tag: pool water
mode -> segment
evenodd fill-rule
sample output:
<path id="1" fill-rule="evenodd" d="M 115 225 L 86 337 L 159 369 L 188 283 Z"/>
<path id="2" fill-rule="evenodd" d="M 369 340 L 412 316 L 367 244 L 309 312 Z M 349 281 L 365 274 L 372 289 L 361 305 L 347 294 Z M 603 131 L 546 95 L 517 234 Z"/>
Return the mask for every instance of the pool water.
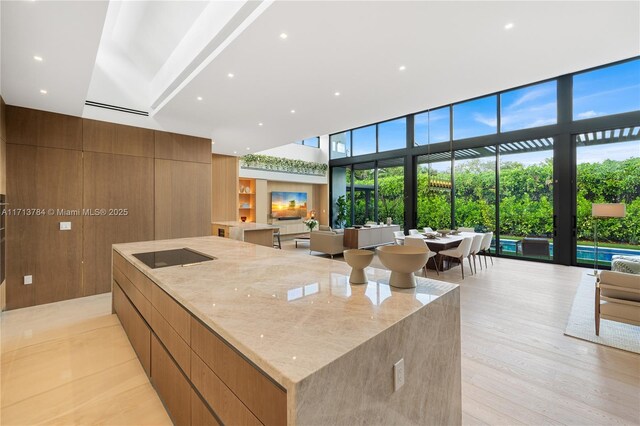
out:
<path id="1" fill-rule="evenodd" d="M 610 263 L 613 255 L 640 256 L 640 250 L 616 248 L 604 247 L 598 247 L 598 263 Z M 595 250 L 593 246 L 581 245 L 577 245 L 577 257 L 579 263 L 593 263 L 594 259 Z M 501 253 L 509 255 L 521 255 L 516 253 L 516 243 L 520 240 L 505 239 L 501 239 L 501 243 L 502 249 Z M 553 243 L 550 243 L 550 254 L 553 258 Z M 492 250 L 495 250 L 495 239 L 492 243 Z"/>

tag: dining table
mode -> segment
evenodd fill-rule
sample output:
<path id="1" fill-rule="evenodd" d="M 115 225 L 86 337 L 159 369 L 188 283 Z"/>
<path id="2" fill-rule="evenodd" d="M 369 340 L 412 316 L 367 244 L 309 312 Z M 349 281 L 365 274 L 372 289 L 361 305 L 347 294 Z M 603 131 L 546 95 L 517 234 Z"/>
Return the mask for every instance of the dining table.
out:
<path id="1" fill-rule="evenodd" d="M 484 235 L 480 233 L 470 232 L 460 232 L 459 234 L 433 237 L 428 236 L 423 233 L 420 234 L 431 251 L 437 252 L 457 247 L 465 237 L 473 237 L 476 235 Z M 449 269 L 449 261 L 445 266 L 442 256 L 436 256 L 431 258 L 427 264 L 427 268 L 432 269 L 436 269 L 436 263 L 439 270 L 445 270 Z M 395 238 L 404 242 L 405 236 Z"/>

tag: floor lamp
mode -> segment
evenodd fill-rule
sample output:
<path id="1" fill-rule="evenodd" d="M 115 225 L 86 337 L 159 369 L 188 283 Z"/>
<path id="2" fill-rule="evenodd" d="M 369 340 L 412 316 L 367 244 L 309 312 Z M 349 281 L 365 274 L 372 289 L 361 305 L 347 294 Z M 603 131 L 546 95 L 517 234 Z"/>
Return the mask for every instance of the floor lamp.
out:
<path id="1" fill-rule="evenodd" d="M 594 269 L 593 276 L 597 275 L 598 267 L 598 243 L 597 239 L 598 221 L 599 218 L 621 218 L 625 216 L 626 212 L 626 206 L 622 203 L 594 203 L 592 206 L 592 216 L 594 219 Z"/>

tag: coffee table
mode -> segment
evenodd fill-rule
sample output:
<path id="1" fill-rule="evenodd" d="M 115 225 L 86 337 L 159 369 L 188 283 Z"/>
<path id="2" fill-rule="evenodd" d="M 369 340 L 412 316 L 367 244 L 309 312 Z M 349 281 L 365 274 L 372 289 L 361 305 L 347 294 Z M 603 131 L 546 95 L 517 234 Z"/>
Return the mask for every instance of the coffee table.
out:
<path id="1" fill-rule="evenodd" d="M 295 247 L 298 248 L 298 243 L 306 243 L 308 246 L 310 243 L 310 234 L 305 234 L 303 235 L 297 236 L 295 239 L 294 237 Z"/>

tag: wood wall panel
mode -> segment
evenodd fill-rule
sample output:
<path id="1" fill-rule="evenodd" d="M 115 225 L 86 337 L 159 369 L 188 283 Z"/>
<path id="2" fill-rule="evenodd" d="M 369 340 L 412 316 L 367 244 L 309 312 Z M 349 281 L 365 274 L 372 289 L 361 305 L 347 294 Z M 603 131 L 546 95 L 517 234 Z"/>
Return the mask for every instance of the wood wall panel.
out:
<path id="1" fill-rule="evenodd" d="M 268 219 L 271 211 L 270 199 L 270 195 L 268 191 L 268 182 L 263 179 L 256 179 L 255 183 L 256 187 L 255 204 L 255 218 L 257 223 L 268 223 Z"/>
<path id="2" fill-rule="evenodd" d="M 16 264 L 7 268 L 7 299 L 9 308 L 14 308 L 53 302 L 82 296 L 82 215 L 58 214 L 59 210 L 80 211 L 82 196 L 82 153 L 78 151 L 8 144 L 8 187 L 7 200 L 12 209 L 54 209 L 54 214 L 23 216 L 13 216 L 8 221 L 12 231 L 8 234 L 7 251 Z M 72 228 L 68 231 L 59 231 L 60 221 L 71 221 Z M 23 275 L 33 275 L 33 285 L 23 286 Z"/>
<path id="3" fill-rule="evenodd" d="M 7 106 L 7 142 L 13 144 L 30 145 L 53 148 L 61 148 L 75 150 L 82 150 L 82 118 L 13 106 Z"/>
<path id="4" fill-rule="evenodd" d="M 84 295 L 98 294 L 110 291 L 111 278 L 111 245 L 117 243 L 154 240 L 154 160 L 150 158 L 90 152 L 84 152 L 83 188 L 83 209 L 103 209 L 107 210 L 107 215 L 91 216 L 85 215 L 83 243 L 84 257 Z M 127 215 L 109 215 L 111 209 L 119 210 L 112 213 L 123 213 L 120 209 L 127 209 Z"/>
<path id="5" fill-rule="evenodd" d="M 316 214 L 316 218 L 320 224 L 325 225 L 330 225 L 329 220 L 329 194 L 328 185 L 324 184 L 315 184 L 313 194 L 314 192 L 314 203 Z"/>
<path id="6" fill-rule="evenodd" d="M 0 193 L 6 194 L 6 106 L 1 96 L 0 97 Z M 4 310 L 6 306 L 6 284 L 4 279 L 0 284 L 0 312 Z M 1 251 L 0 255 L 6 257 L 5 251 Z M 0 206 L 0 214 L 2 209 L 5 206 Z M 5 230 L 5 236 L 6 234 L 6 228 Z M 6 269 L 6 262 L 5 267 Z"/>
<path id="7" fill-rule="evenodd" d="M 155 158 L 162 159 L 204 163 L 211 164 L 211 139 L 201 138 L 165 132 L 155 131 Z"/>
<path id="8" fill-rule="evenodd" d="M 155 150 L 154 134 L 153 130 L 140 128 L 112 123 L 86 119 L 83 122 L 83 150 L 86 152 L 97 152 L 146 157 L 153 158 Z"/>
<path id="9" fill-rule="evenodd" d="M 203 236 L 210 235 L 211 209 L 211 164 L 155 159 L 155 238 L 160 239 Z"/>
<path id="10" fill-rule="evenodd" d="M 0 194 L 6 194 L 6 129 L 6 106 L 3 99 L 0 97 Z"/>
<path id="11" fill-rule="evenodd" d="M 238 194 L 239 190 L 238 186 L 239 166 L 239 162 L 237 157 L 213 154 L 211 168 L 212 174 L 211 178 L 212 184 L 211 209 L 211 221 L 234 221 L 238 220 Z"/>
<path id="12" fill-rule="evenodd" d="M 35 305 L 35 289 L 34 285 L 23 286 L 23 276 L 35 274 L 37 238 L 36 228 L 33 224 L 33 218 L 24 216 L 6 216 L 6 225 L 9 230 L 6 235 L 6 249 L 8 258 L 6 276 L 6 305 L 7 309 L 17 308 Z M 28 177 L 36 177 L 36 147 L 30 146 L 7 144 L 7 196 L 12 209 L 36 205 L 37 196 L 36 191 L 36 180 Z"/>
<path id="13" fill-rule="evenodd" d="M 13 261 L 7 262 L 7 283 L 0 287 L 0 310 L 2 306 L 2 290 L 7 290 L 7 307 L 11 309 L 111 291 L 111 244 L 116 243 L 178 237 L 209 235 L 211 218 L 211 140 L 143 129 L 18 107 L 6 106 L 7 168 L 7 181 L 0 169 L 0 192 L 5 181 L 8 185 L 6 197 L 12 208 L 61 209 L 78 212 L 70 216 L 57 215 L 10 217 L 7 221 L 7 255 Z M 84 215 L 84 209 L 107 209 L 107 215 Z M 0 102 L 0 136 L 4 136 L 4 104 Z M 72 231 L 59 231 L 59 221 L 72 221 Z M 110 209 L 127 209 L 127 215 L 108 215 Z M 24 275 L 33 275 L 33 285 L 22 285 Z M 0 168 L 3 164 L 4 152 L 0 143 Z M 156 154 L 162 158 L 156 162 Z"/>

